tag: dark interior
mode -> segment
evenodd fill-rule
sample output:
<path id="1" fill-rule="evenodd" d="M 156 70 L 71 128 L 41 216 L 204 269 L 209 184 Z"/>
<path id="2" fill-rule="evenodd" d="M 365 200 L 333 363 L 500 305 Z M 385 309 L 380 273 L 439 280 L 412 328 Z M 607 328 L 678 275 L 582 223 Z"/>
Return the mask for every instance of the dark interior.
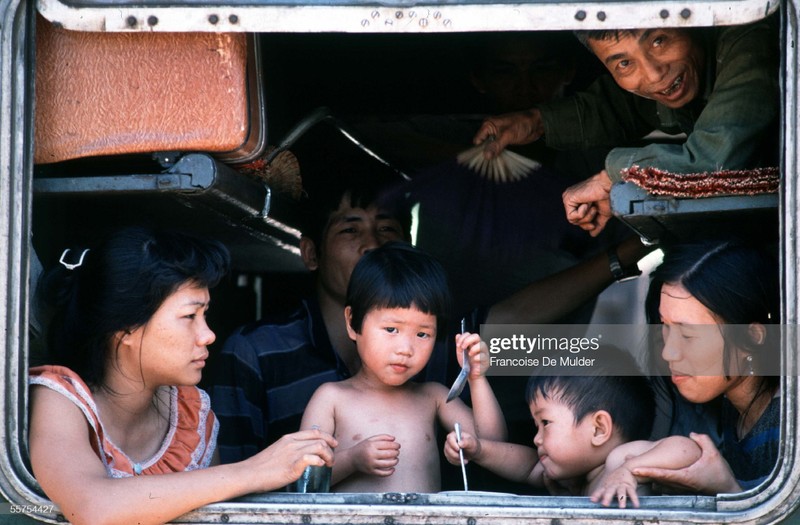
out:
<path id="1" fill-rule="evenodd" d="M 55 262 L 64 247 L 85 245 L 117 226 L 144 221 L 154 225 L 189 229 L 224 241 L 233 251 L 235 272 L 213 292 L 214 306 L 209 313 L 209 323 L 217 332 L 217 348 L 234 328 L 269 313 L 284 310 L 312 291 L 312 279 L 297 254 L 281 246 L 280 242 L 296 249 L 296 238 L 241 213 L 241 208 L 255 209 L 264 201 L 263 186 L 249 179 L 241 181 L 248 196 L 242 206 L 230 208 L 227 195 L 195 188 L 184 191 L 153 191 L 147 179 L 170 171 L 185 172 L 148 154 L 121 157 L 81 159 L 36 167 L 35 180 L 72 179 L 83 182 L 80 191 L 59 191 L 45 185 L 34 188 L 33 246 L 46 269 Z M 484 34 L 355 35 L 351 34 L 260 34 L 268 144 L 277 145 L 297 123 L 321 105 L 358 133 L 360 138 L 397 169 L 398 182 L 406 175 L 413 179 L 420 171 L 420 163 L 406 162 L 417 153 L 412 142 L 392 144 L 392 135 L 373 134 L 375 124 L 406 122 L 420 116 L 457 116 L 477 129 L 481 115 L 491 114 L 492 109 L 472 86 L 468 75 L 470 55 Z M 577 74 L 569 89 L 580 89 L 604 72 L 589 52 L 575 45 Z M 273 191 L 269 216 L 291 228 L 297 228 L 297 203 L 288 195 Z M 302 144 L 302 138 L 290 150 L 298 155 L 305 189 L 325 186 L 314 178 L 344 174 L 304 168 L 305 159 L 315 155 L 314 147 Z M 142 185 L 125 193 L 109 192 L 93 185 L 99 177 L 144 176 Z M 620 222 L 598 244 L 577 240 L 574 249 L 577 259 L 597 252 L 605 243 L 630 233 Z M 488 278 L 484 284 L 477 280 L 477 296 L 461 297 L 465 304 L 498 299 L 511 289 L 495 286 Z M 476 271 L 486 272 L 485 268 L 465 267 L 460 260 L 444 261 L 457 280 L 476 282 Z M 327 121 L 316 124 L 337 136 L 330 147 L 353 152 L 360 148 L 338 133 L 335 122 Z M 771 209 L 751 223 L 756 233 L 765 231 L 758 221 L 765 220 L 769 231 L 777 232 L 777 200 Z M 216 163 L 222 182 L 240 177 L 235 162 Z M 584 173 L 590 176 L 602 166 L 602 151 L 586 157 Z M 262 284 L 258 292 L 254 286 L 260 280 Z M 466 137 L 462 147 L 471 145 Z M 197 168 L 202 176 L 207 168 Z"/>

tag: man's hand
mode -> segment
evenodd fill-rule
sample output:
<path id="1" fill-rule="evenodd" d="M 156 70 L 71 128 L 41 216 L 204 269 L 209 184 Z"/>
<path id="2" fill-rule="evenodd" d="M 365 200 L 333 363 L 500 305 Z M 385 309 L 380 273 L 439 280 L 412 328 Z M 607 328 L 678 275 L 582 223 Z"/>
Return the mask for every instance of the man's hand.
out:
<path id="1" fill-rule="evenodd" d="M 595 175 L 566 189 L 562 196 L 568 222 L 578 226 L 589 232 L 592 237 L 597 236 L 604 228 L 611 216 L 610 193 L 612 183 L 606 171 L 604 170 Z"/>
<path id="2" fill-rule="evenodd" d="M 540 138 L 544 133 L 544 126 L 538 109 L 529 110 L 505 114 L 485 119 L 474 138 L 473 143 L 477 145 L 483 143 L 491 137 L 495 139 L 486 144 L 484 153 L 487 159 L 495 158 L 502 152 L 505 147 L 511 144 L 528 144 Z"/>

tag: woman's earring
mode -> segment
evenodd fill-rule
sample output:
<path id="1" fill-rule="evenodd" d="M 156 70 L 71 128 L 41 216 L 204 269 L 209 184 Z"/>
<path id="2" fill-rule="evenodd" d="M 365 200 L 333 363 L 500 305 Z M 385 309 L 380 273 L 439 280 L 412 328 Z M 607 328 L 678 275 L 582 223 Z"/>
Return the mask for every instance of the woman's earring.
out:
<path id="1" fill-rule="evenodd" d="M 751 355 L 747 355 L 746 360 L 748 366 L 748 370 L 747 374 L 751 376 L 755 375 L 754 374 L 753 363 L 753 356 Z"/>

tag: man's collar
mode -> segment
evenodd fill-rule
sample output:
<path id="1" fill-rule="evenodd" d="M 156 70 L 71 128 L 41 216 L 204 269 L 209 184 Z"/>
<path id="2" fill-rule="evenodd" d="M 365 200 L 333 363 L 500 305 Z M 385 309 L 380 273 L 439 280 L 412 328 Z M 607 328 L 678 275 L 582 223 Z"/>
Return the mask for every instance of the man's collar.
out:
<path id="1" fill-rule="evenodd" d="M 338 350 L 334 348 L 326 328 L 320 305 L 316 298 L 307 298 L 302 301 L 302 306 L 306 311 L 309 317 L 311 334 L 310 334 L 312 346 L 319 357 L 324 359 L 335 366 L 338 375 L 342 378 L 350 377 L 350 372 L 340 357 Z"/>

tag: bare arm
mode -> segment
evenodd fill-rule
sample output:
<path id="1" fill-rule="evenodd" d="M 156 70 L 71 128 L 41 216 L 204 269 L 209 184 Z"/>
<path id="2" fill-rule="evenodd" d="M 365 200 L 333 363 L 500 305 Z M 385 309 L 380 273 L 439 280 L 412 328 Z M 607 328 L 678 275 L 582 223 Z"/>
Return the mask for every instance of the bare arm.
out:
<path id="1" fill-rule="evenodd" d="M 633 453 L 626 445 L 631 445 L 631 443 L 617 447 L 609 456 L 606 461 L 606 468 L 616 469 L 622 467 L 632 470 L 641 466 L 648 466 L 664 468 L 680 468 L 693 464 L 701 455 L 701 449 L 695 442 L 685 436 L 669 436 L 654 442 L 644 442 L 651 444 L 644 451 L 637 454 Z"/>
<path id="2" fill-rule="evenodd" d="M 692 433 L 690 437 L 700 448 L 702 452 L 700 459 L 688 466 L 675 468 L 646 465 L 635 467 L 633 472 L 637 476 L 642 476 L 659 483 L 686 490 L 708 494 L 729 493 L 741 492 L 742 488 L 737 481 L 730 467 L 708 435 Z"/>
<path id="3" fill-rule="evenodd" d="M 702 452 L 699 446 L 691 439 L 681 436 L 671 436 L 655 442 L 640 441 L 627 443 L 616 448 L 607 457 L 603 476 L 589 497 L 607 507 L 615 498 L 619 503 L 620 508 L 624 508 L 628 499 L 638 508 L 637 484 L 649 480 L 643 477 L 638 477 L 633 474 L 634 469 L 647 466 L 674 469 L 683 468 L 693 464 L 701 457 Z"/>
<path id="4" fill-rule="evenodd" d="M 463 431 L 460 447 L 464 451 L 465 459 L 470 460 L 505 478 L 513 481 L 527 483 L 534 486 L 543 487 L 543 469 L 537 468 L 538 462 L 538 455 L 533 448 L 511 443 L 476 438 L 473 434 Z M 447 435 L 444 450 L 447 460 L 452 464 L 459 464 L 459 444 L 453 431 Z"/>
<path id="5" fill-rule="evenodd" d="M 161 524 L 204 505 L 250 493 L 277 489 L 297 479 L 307 465 L 332 464 L 335 439 L 318 431 L 302 432 L 285 436 L 269 448 L 243 462 L 186 472 L 115 479 L 107 476 L 104 466 L 91 447 L 86 419 L 78 408 L 62 395 L 44 387 L 33 387 L 31 395 L 32 409 L 30 425 L 30 442 L 31 464 L 36 478 L 46 493 L 70 522 L 78 524 Z"/>
<path id="6" fill-rule="evenodd" d="M 478 334 L 465 333 L 456 335 L 456 348 L 459 359 L 462 355 L 462 348 L 468 348 L 468 356 L 470 363 L 470 371 L 468 377 L 476 435 L 482 438 L 499 441 L 504 441 L 507 437 L 507 427 L 501 408 L 485 375 L 489 366 L 489 359 L 488 348 Z"/>
<path id="7" fill-rule="evenodd" d="M 507 298 L 493 305 L 488 312 L 486 323 L 497 324 L 547 323 L 557 320 L 597 295 L 614 281 L 609 266 L 608 256 L 604 253 L 600 253 L 594 257 L 553 275 L 534 282 Z M 617 246 L 617 254 L 624 267 L 637 262 L 655 248 L 642 245 L 638 237 L 630 237 Z"/>

